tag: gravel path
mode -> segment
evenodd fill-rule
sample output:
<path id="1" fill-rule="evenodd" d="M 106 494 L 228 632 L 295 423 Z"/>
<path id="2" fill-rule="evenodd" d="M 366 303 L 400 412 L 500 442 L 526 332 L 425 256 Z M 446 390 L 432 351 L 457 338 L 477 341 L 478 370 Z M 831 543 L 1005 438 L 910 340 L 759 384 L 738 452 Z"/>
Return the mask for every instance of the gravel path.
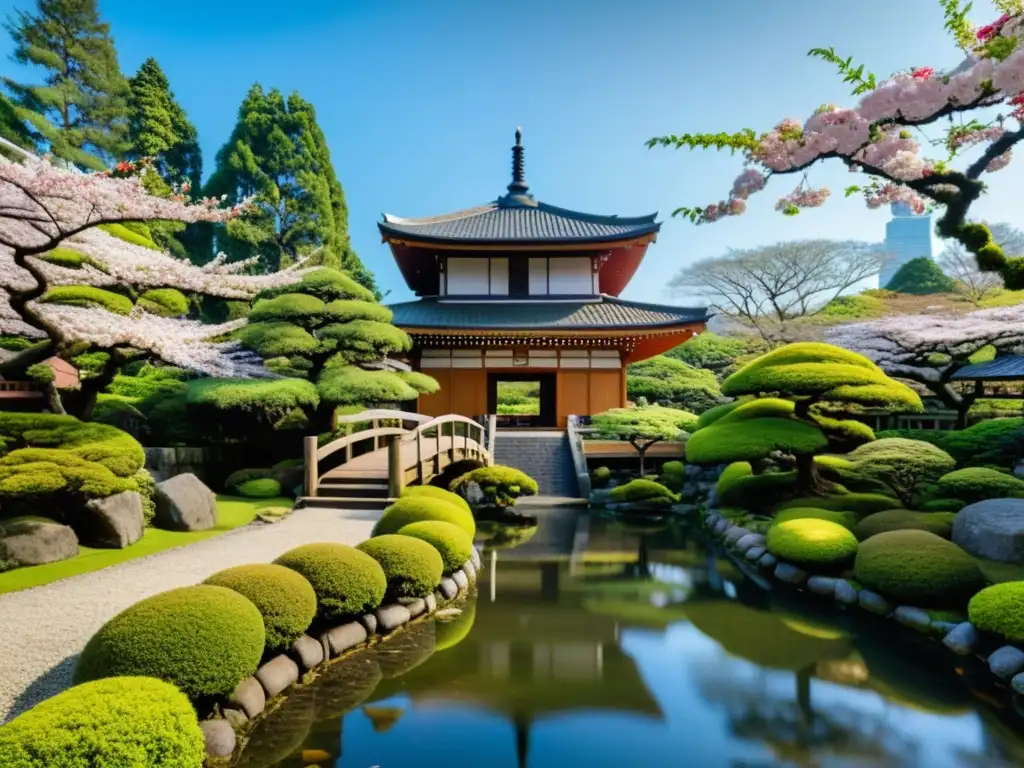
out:
<path id="1" fill-rule="evenodd" d="M 90 637 L 109 619 L 145 597 L 177 587 L 197 584 L 219 570 L 241 564 L 270 561 L 297 545 L 318 541 L 334 541 L 354 545 L 369 537 L 373 520 L 360 518 L 360 513 L 311 508 L 298 511 L 276 525 L 252 525 L 224 535 L 51 584 L 0 596 L 0 723 L 70 686 L 76 657 Z"/>

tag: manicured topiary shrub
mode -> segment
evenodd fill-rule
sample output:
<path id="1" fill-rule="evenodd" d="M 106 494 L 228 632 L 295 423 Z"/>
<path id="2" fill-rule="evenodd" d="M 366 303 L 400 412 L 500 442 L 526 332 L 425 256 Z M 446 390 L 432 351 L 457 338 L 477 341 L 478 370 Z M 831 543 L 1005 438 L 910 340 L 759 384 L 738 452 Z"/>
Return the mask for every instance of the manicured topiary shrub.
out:
<path id="1" fill-rule="evenodd" d="M 402 496 L 421 496 L 443 500 L 465 510 L 467 512 L 472 513 L 471 508 L 467 501 L 461 496 L 446 489 L 430 485 L 421 485 L 417 486 L 408 486 L 403 489 Z"/>
<path id="2" fill-rule="evenodd" d="M 939 488 L 944 496 L 960 499 L 969 503 L 996 498 L 1024 497 L 1024 481 L 1017 478 L 992 469 L 977 467 L 970 467 L 945 474 L 939 479 Z"/>
<path id="3" fill-rule="evenodd" d="M 862 541 L 881 533 L 894 530 L 923 530 L 937 535 L 945 539 L 949 539 L 955 514 L 947 512 L 919 512 L 901 509 L 881 512 L 867 516 L 852 528 L 855 536 Z"/>
<path id="4" fill-rule="evenodd" d="M 719 502 L 725 506 L 745 508 L 749 511 L 760 512 L 770 510 L 783 500 L 793 496 L 796 491 L 797 473 L 793 471 L 787 472 L 775 472 L 756 475 L 739 476 L 729 482 L 719 494 Z M 808 499 L 807 503 L 799 505 L 805 507 L 817 506 Z"/>
<path id="5" fill-rule="evenodd" d="M 319 619 L 327 623 L 337 624 L 376 609 L 383 601 L 387 587 L 387 579 L 379 563 L 373 558 L 358 549 L 340 544 L 326 542 L 299 546 L 280 556 L 274 563 L 291 569 L 299 573 L 310 583 L 317 597 Z"/>
<path id="6" fill-rule="evenodd" d="M 920 510 L 927 512 L 957 512 L 968 504 L 961 499 L 941 498 L 926 501 L 920 505 Z"/>
<path id="7" fill-rule="evenodd" d="M 765 457 L 777 450 L 795 454 L 812 454 L 825 449 L 829 442 L 818 428 L 801 421 L 772 417 L 732 422 L 726 420 L 735 414 L 735 410 L 706 429 L 699 430 L 692 435 L 685 446 L 687 462 L 706 464 L 719 464 Z"/>
<path id="8" fill-rule="evenodd" d="M 700 429 L 707 427 L 719 420 L 743 404 L 746 400 L 738 400 L 716 406 L 709 409 L 700 414 L 696 427 Z"/>
<path id="9" fill-rule="evenodd" d="M 669 505 L 675 502 L 677 498 L 669 489 L 657 482 L 645 479 L 635 479 L 623 485 L 613 488 L 610 492 L 610 500 L 617 503 L 643 503 L 647 504 L 654 503 Z"/>
<path id="10" fill-rule="evenodd" d="M 463 529 L 456 525 L 441 521 L 422 521 L 403 527 L 398 533 L 405 536 L 409 536 L 420 539 L 432 545 L 441 556 L 445 574 L 449 574 L 461 568 L 472 557 L 473 540 Z"/>
<path id="11" fill-rule="evenodd" d="M 853 470 L 858 474 L 881 481 L 894 490 L 904 504 L 910 504 L 916 492 L 922 485 L 932 483 L 955 468 L 955 459 L 942 449 L 928 442 L 898 438 L 883 438 L 860 446 L 848 455 L 853 464 Z"/>
<path id="12" fill-rule="evenodd" d="M 188 300 L 180 291 L 170 288 L 146 290 L 138 299 L 138 305 L 147 311 L 165 317 L 178 317 L 188 314 L 190 308 Z"/>
<path id="13" fill-rule="evenodd" d="M 244 468 L 231 473 L 227 477 L 224 481 L 223 487 L 227 493 L 238 493 L 239 488 L 242 484 L 251 480 L 268 478 L 272 476 L 272 470 L 261 468 Z"/>
<path id="14" fill-rule="evenodd" d="M 538 491 L 538 484 L 525 473 L 512 467 L 497 465 L 478 468 L 462 475 L 451 483 L 449 487 L 451 491 L 457 493 L 465 498 L 472 484 L 478 486 L 484 494 L 485 503 L 503 507 L 513 504 L 520 496 L 535 495 Z"/>
<path id="15" fill-rule="evenodd" d="M 849 493 L 820 497 L 808 497 L 796 498 L 783 502 L 777 506 L 776 511 L 797 507 L 808 507 L 852 512 L 860 516 L 864 516 L 878 512 L 902 507 L 900 502 L 895 498 L 879 494 L 859 493 Z"/>
<path id="16" fill-rule="evenodd" d="M 397 534 L 384 534 L 358 544 L 357 549 L 369 555 L 377 561 L 383 569 L 388 583 L 387 594 L 390 598 L 407 597 L 425 597 L 437 587 L 443 575 L 444 564 L 438 550 L 431 544 L 419 538 Z"/>
<path id="17" fill-rule="evenodd" d="M 605 466 L 601 466 L 594 469 L 591 474 L 593 483 L 597 488 L 606 487 L 611 479 L 611 469 Z"/>
<path id="18" fill-rule="evenodd" d="M 815 456 L 814 462 L 821 476 L 826 479 L 837 483 L 850 492 L 861 493 L 874 493 L 892 497 L 896 497 L 896 492 L 884 482 L 861 471 L 858 465 L 844 457 L 828 455 Z"/>
<path id="19" fill-rule="evenodd" d="M 811 508 L 792 507 L 779 512 L 773 517 L 773 525 L 797 519 L 819 519 L 829 521 L 850 529 L 859 521 L 860 516 L 854 513 L 834 510 Z"/>
<path id="20" fill-rule="evenodd" d="M 275 564 L 262 563 L 233 567 L 219 572 L 208 578 L 205 583 L 228 588 L 238 593 L 252 602 L 259 611 L 263 619 L 266 635 L 266 648 L 268 652 L 284 651 L 305 632 L 315 617 L 317 608 L 316 594 L 306 578 L 294 570 Z"/>
<path id="21" fill-rule="evenodd" d="M 192 698 L 230 694 L 241 680 L 255 672 L 264 651 L 265 631 L 260 611 L 245 597 L 227 588 L 208 584 L 171 590 L 142 600 L 111 619 L 86 644 L 75 669 L 74 678 L 76 683 L 103 678 L 128 675 L 150 676 L 171 682 Z"/>
<path id="22" fill-rule="evenodd" d="M 897 601 L 923 607 L 959 607 L 984 585 L 984 578 L 975 560 L 956 545 L 932 533 L 920 530 L 897 530 L 878 534 L 862 542 L 858 550 L 854 568 L 857 579 L 869 588 Z"/>
<path id="23" fill-rule="evenodd" d="M 129 315 L 133 308 L 132 300 L 121 294 L 96 287 L 68 285 L 51 287 L 38 301 L 81 307 L 95 307 L 104 309 L 112 313 L 123 315 Z"/>
<path id="24" fill-rule="evenodd" d="M 968 606 L 969 619 L 979 629 L 1000 634 L 1013 642 L 1024 642 L 1024 581 L 1016 581 L 996 584 L 983 589 L 972 598 Z"/>
<path id="25" fill-rule="evenodd" d="M 467 532 L 471 537 L 475 537 L 476 529 L 475 521 L 472 514 L 459 506 L 441 499 L 419 494 L 401 497 L 386 509 L 374 527 L 372 536 L 396 533 L 402 528 L 411 523 L 427 520 L 439 520 L 457 525 Z"/>
<path id="26" fill-rule="evenodd" d="M 113 677 L 76 686 L 40 703 L 0 728 L 0 765 L 8 768 L 202 768 L 205 755 L 204 739 L 193 708 L 187 697 L 172 685 L 150 677 Z"/>
<path id="27" fill-rule="evenodd" d="M 662 466 L 659 481 L 662 485 L 675 492 L 681 491 L 685 480 L 685 466 L 683 462 L 679 461 L 669 461 Z"/>
<path id="28" fill-rule="evenodd" d="M 806 518 L 786 521 L 772 526 L 766 536 L 766 548 L 777 557 L 795 564 L 815 569 L 836 569 L 850 562 L 857 552 L 857 540 L 848 529 L 836 523 L 821 519 Z"/>
<path id="29" fill-rule="evenodd" d="M 279 482 L 272 478 L 261 478 L 246 481 L 238 486 L 238 491 L 239 495 L 249 498 L 273 498 L 281 496 L 281 486 Z"/>
<path id="30" fill-rule="evenodd" d="M 719 496 L 726 492 L 728 488 L 741 478 L 752 475 L 752 467 L 750 462 L 744 461 L 739 461 L 732 463 L 725 467 L 718 479 L 716 486 L 716 490 Z"/>

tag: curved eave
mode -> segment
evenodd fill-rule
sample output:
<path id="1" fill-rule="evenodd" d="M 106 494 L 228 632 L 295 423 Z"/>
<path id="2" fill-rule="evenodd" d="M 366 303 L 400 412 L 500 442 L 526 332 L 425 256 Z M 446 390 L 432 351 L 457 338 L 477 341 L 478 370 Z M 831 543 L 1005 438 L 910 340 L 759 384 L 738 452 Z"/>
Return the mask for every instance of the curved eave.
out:
<path id="1" fill-rule="evenodd" d="M 378 222 L 378 226 L 382 234 L 382 242 L 414 248 L 430 248 L 438 250 L 592 250 L 596 248 L 621 247 L 636 244 L 645 244 L 656 241 L 660 223 L 641 228 L 626 234 L 617 233 L 613 235 L 572 238 L 567 237 L 542 239 L 477 239 L 451 238 L 422 235 L 388 228 L 384 223 Z"/>

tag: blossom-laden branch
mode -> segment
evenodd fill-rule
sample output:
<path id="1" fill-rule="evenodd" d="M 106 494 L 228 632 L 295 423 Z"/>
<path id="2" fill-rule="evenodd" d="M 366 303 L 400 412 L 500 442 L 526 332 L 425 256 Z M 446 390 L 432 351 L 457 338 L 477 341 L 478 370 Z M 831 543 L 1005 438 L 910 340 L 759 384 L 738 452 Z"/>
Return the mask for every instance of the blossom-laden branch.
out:
<path id="1" fill-rule="evenodd" d="M 967 223 L 967 211 L 986 189 L 980 176 L 1005 168 L 1012 160 L 1014 146 L 1024 139 L 1024 4 L 1019 0 L 998 0 L 1003 16 L 975 32 L 965 17 L 971 7 L 956 0 L 941 0 L 948 29 L 969 54 L 963 63 L 949 72 L 937 73 L 932 67 L 919 67 L 896 74 L 879 84 L 874 75 L 829 49 L 815 48 L 808 54 L 832 62 L 861 99 L 852 109 L 826 103 L 804 122 L 787 119 L 761 135 L 748 128 L 736 133 L 671 135 L 649 139 L 647 146 L 726 150 L 744 155 L 745 167 L 725 200 L 700 207 L 681 207 L 672 212 L 699 224 L 745 213 L 748 196 L 764 188 L 772 175 L 802 173 L 823 160 L 838 159 L 852 171 L 865 173 L 870 181 L 846 188 L 846 195 L 861 193 L 870 209 L 892 202 L 904 202 L 919 214 L 932 207 L 945 209 L 936 227 L 941 237 L 958 239 L 977 260 L 981 270 L 1000 273 L 1008 288 L 1024 288 L 1024 257 L 1007 257 L 983 224 Z M 949 155 L 944 161 L 926 158 L 910 130 L 1003 103 L 1013 107 L 1009 115 L 988 124 L 975 120 L 950 128 L 939 143 Z M 777 200 L 776 209 L 788 215 L 823 204 L 830 190 L 810 187 L 805 178 L 793 192 Z M 981 154 L 962 172 L 948 166 L 963 150 L 981 146 Z M 1014 119 L 1020 126 L 1014 130 L 1004 125 L 1006 119 Z"/>

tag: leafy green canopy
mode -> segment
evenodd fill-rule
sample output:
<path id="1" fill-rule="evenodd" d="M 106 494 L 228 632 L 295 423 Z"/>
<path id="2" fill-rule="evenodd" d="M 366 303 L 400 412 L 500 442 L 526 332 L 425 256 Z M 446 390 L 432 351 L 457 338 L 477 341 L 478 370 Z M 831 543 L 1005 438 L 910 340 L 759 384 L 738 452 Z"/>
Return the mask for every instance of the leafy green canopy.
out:
<path id="1" fill-rule="evenodd" d="M 718 376 L 722 376 L 734 367 L 738 358 L 756 351 L 760 345 L 759 341 L 753 338 L 741 338 L 720 336 L 712 332 L 706 332 L 693 337 L 681 345 L 667 352 L 666 356 L 677 359 L 693 367 L 710 370 Z"/>
<path id="2" fill-rule="evenodd" d="M 927 257 L 920 257 L 911 260 L 902 265 L 885 288 L 890 291 L 918 295 L 925 295 L 952 292 L 956 286 L 954 280 L 945 274 L 933 260 Z"/>
<path id="3" fill-rule="evenodd" d="M 609 439 L 648 439 L 677 440 L 682 432 L 695 430 L 698 420 L 695 415 L 686 411 L 658 406 L 611 409 L 591 417 L 591 426 L 598 437 Z"/>
<path id="4" fill-rule="evenodd" d="M 198 191 L 202 174 L 202 160 L 197 131 L 170 90 L 169 81 L 156 60 L 150 57 L 143 62 L 136 74 L 130 81 L 129 114 L 129 134 L 135 157 L 153 157 L 154 167 L 163 179 L 170 183 L 189 182 L 194 190 Z"/>
<path id="5" fill-rule="evenodd" d="M 689 411 L 702 412 L 715 405 L 721 398 L 721 390 L 713 372 L 693 367 L 679 360 L 664 356 L 657 356 L 646 360 L 629 365 L 627 369 L 627 392 L 629 399 L 634 400 L 643 397 L 652 402 L 668 402 Z"/>
<path id="6" fill-rule="evenodd" d="M 717 464 L 762 459 L 777 451 L 798 455 L 811 455 L 827 448 L 828 441 L 821 431 L 806 422 L 793 419 L 774 418 L 770 417 L 724 424 L 719 421 L 710 427 L 699 430 L 692 435 L 686 445 L 686 461 L 703 464 Z"/>
<path id="7" fill-rule="evenodd" d="M 910 504 L 915 492 L 922 483 L 933 482 L 954 469 L 956 462 L 950 455 L 938 447 L 926 442 L 899 438 L 887 438 L 861 445 L 849 454 L 853 471 L 863 476 L 879 480 L 894 490 L 904 504 Z"/>

